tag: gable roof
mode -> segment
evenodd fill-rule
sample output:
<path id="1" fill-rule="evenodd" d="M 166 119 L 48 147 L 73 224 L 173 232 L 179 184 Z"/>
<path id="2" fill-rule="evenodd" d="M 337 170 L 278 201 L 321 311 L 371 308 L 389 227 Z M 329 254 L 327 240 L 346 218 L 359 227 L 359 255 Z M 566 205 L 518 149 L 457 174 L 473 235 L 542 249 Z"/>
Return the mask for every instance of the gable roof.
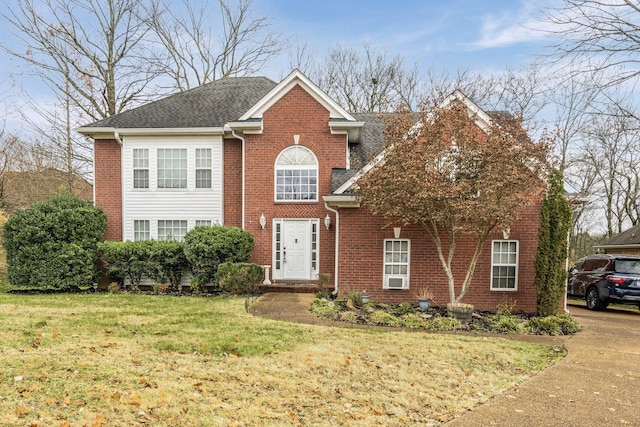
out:
<path id="1" fill-rule="evenodd" d="M 325 108 L 329 111 L 331 119 L 338 119 L 350 121 L 356 121 L 353 117 L 314 83 L 300 71 L 295 69 L 268 93 L 240 117 L 240 121 L 245 120 L 258 119 L 262 118 L 262 114 L 267 110 L 287 93 L 296 85 L 300 86 L 320 103 Z"/>
<path id="2" fill-rule="evenodd" d="M 336 181 L 332 180 L 332 189 L 334 195 L 350 194 L 359 178 L 365 174 L 375 166 L 384 161 L 384 152 L 383 148 L 384 142 L 384 138 L 382 131 L 384 124 L 379 118 L 377 123 L 369 117 L 368 123 L 371 133 L 370 138 L 382 138 L 370 147 L 377 148 L 377 150 L 369 152 L 368 160 L 374 157 L 356 172 L 352 173 L 345 181 L 340 184 Z M 490 115 L 483 110 L 468 97 L 459 90 L 457 88 L 453 93 L 443 100 L 441 107 L 443 108 L 455 101 L 460 101 L 465 104 L 467 108 L 475 117 L 476 124 L 485 132 L 492 120 Z M 379 136 L 373 136 L 375 131 Z"/>
<path id="3" fill-rule="evenodd" d="M 609 248 L 636 247 L 640 247 L 640 224 L 639 224 L 630 228 L 625 231 L 613 236 L 599 244 L 594 247 L 602 248 Z"/>
<path id="4" fill-rule="evenodd" d="M 130 129 L 142 129 L 148 132 L 154 129 L 164 130 L 171 129 L 198 128 L 222 128 L 226 123 L 237 120 L 266 94 L 275 87 L 276 83 L 265 77 L 225 77 L 213 82 L 157 100 L 79 128 L 77 131 L 86 135 L 92 135 L 101 131 L 114 131 Z"/>

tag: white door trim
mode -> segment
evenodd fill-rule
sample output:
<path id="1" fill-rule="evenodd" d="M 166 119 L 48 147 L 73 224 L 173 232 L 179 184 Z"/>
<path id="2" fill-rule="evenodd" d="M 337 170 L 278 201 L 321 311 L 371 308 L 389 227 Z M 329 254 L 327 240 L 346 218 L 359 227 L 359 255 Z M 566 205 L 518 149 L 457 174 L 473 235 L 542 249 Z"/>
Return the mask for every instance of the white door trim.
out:
<path id="1" fill-rule="evenodd" d="M 319 228 L 320 220 L 311 218 L 274 218 L 273 223 L 272 252 L 273 280 L 310 280 L 317 279 L 318 275 L 319 251 Z"/>

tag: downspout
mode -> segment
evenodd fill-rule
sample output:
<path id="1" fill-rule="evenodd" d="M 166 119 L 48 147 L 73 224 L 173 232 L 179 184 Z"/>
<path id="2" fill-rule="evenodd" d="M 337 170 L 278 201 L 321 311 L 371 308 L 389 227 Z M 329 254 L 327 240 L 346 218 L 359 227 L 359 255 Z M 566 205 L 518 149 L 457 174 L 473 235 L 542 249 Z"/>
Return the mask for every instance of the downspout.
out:
<path id="1" fill-rule="evenodd" d="M 327 202 L 325 202 L 325 208 L 330 211 L 334 213 L 336 218 L 335 233 L 335 251 L 334 258 L 335 256 L 334 277 L 334 290 L 331 295 L 338 296 L 338 290 L 339 258 L 339 234 L 340 226 L 339 228 L 340 222 L 339 211 L 334 209 L 330 208 Z"/>
<path id="2" fill-rule="evenodd" d="M 123 144 L 123 142 L 118 131 L 114 131 L 114 136 L 116 140 L 119 144 L 121 147 Z"/>
<path id="3" fill-rule="evenodd" d="M 246 173 L 245 164 L 245 156 L 246 158 L 245 150 L 245 146 L 246 142 L 244 136 L 239 136 L 233 128 L 232 130 L 232 135 L 237 138 L 241 140 L 242 144 L 242 182 L 241 211 L 242 219 L 241 224 L 241 228 L 245 231 L 245 177 Z"/>
<path id="4" fill-rule="evenodd" d="M 124 236 L 125 226 L 125 209 L 124 205 L 125 185 L 123 177 L 123 170 L 124 160 L 123 141 L 118 131 L 114 129 L 114 138 L 119 144 L 121 148 L 120 152 L 121 156 L 120 162 L 121 162 L 120 170 L 121 198 L 121 203 L 120 212 L 121 216 L 120 220 L 121 226 L 121 240 L 124 241 L 125 235 Z M 94 186 L 94 201 L 95 199 L 95 184 Z M 94 170 L 94 180 L 95 178 L 95 169 Z M 95 163 L 93 167 L 95 168 Z"/>

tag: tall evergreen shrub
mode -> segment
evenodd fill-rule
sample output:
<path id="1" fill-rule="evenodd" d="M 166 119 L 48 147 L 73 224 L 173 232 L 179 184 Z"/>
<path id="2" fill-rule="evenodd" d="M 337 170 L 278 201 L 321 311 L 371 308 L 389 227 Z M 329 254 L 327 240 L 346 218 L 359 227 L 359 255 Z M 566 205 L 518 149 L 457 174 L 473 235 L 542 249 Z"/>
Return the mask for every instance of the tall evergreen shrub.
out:
<path id="1" fill-rule="evenodd" d="M 218 266 L 224 262 L 246 262 L 251 258 L 254 246 L 253 235 L 237 227 L 219 226 L 197 226 L 188 232 L 184 239 L 186 256 L 191 265 L 193 275 L 197 282 L 203 284 L 216 283 L 215 279 Z"/>
<path id="2" fill-rule="evenodd" d="M 568 247 L 567 242 L 568 234 L 571 224 L 572 213 L 570 205 L 564 193 L 563 176 L 562 172 L 556 170 L 550 174 L 546 196 L 543 200 L 540 213 L 540 226 L 538 236 L 538 246 L 535 261 L 535 267 L 536 273 L 534 281 L 537 291 L 537 315 L 542 316 L 556 315 L 560 307 L 560 301 L 566 290 L 566 260 Z"/>
<path id="3" fill-rule="evenodd" d="M 33 203 L 28 209 L 15 211 L 4 226 L 4 238 L 3 243 L 7 253 L 8 279 L 12 286 L 22 287 L 64 289 L 92 285 L 97 279 L 97 245 L 106 232 L 106 216 L 102 210 L 88 202 L 69 194 L 62 193 L 45 201 Z"/>

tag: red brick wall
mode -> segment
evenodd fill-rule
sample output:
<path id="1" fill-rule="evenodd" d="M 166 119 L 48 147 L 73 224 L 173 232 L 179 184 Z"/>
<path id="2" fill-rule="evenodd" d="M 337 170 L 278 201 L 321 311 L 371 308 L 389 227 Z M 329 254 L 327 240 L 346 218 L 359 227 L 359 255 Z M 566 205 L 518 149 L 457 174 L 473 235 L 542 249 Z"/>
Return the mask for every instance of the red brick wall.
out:
<path id="1" fill-rule="evenodd" d="M 108 218 L 105 240 L 122 240 L 122 201 L 121 162 L 121 147 L 116 140 L 107 140 L 97 139 L 94 143 L 94 165 L 95 205 L 102 207 Z"/>
<path id="2" fill-rule="evenodd" d="M 339 167 L 344 168 L 346 163 L 346 135 L 332 135 L 328 126 L 329 112 L 304 90 L 297 85 L 263 114 L 263 134 L 246 136 L 246 207 L 245 228 L 255 235 L 255 248 L 252 262 L 263 264 L 271 264 L 272 256 L 272 218 L 320 218 L 320 273 L 334 273 L 335 226 L 327 231 L 322 220 L 328 213 L 335 225 L 335 215 L 325 209 L 321 196 L 330 194 L 330 185 L 332 168 Z M 276 158 L 282 150 L 294 144 L 294 135 L 299 135 L 299 144 L 313 151 L 319 161 L 318 190 L 319 200 L 315 202 L 300 202 L 294 203 L 274 202 L 274 170 Z M 258 222 L 262 213 L 267 218 L 267 226 L 263 231 Z"/>
<path id="3" fill-rule="evenodd" d="M 400 238 L 406 238 L 411 240 L 410 281 L 410 290 L 383 290 L 383 239 L 394 237 L 392 227 L 382 228 L 384 223 L 381 217 L 374 217 L 365 209 L 340 209 L 340 251 L 339 286 L 341 296 L 352 290 L 367 290 L 374 300 L 397 303 L 405 301 L 417 303 L 416 292 L 422 287 L 428 287 L 435 293 L 434 306 L 444 306 L 449 302 L 448 281 L 437 255 L 436 249 L 429 236 L 421 228 L 414 226 L 402 227 Z M 498 305 L 505 303 L 516 306 L 516 310 L 535 312 L 537 295 L 533 282 L 535 273 L 534 262 L 539 224 L 539 203 L 527 208 L 520 218 L 511 228 L 510 239 L 519 241 L 518 291 L 490 291 L 491 263 L 491 239 L 503 239 L 502 232 L 495 233 L 487 239 L 473 277 L 471 287 L 462 301 L 472 303 L 477 309 L 495 311 Z M 457 241 L 454 263 L 454 272 L 457 296 L 467 268 L 467 264 L 473 252 L 474 240 L 467 237 Z"/>
<path id="4" fill-rule="evenodd" d="M 223 151 L 224 161 L 224 193 L 223 197 L 224 209 L 224 225 L 242 227 L 242 141 L 235 139 L 225 139 Z"/>

